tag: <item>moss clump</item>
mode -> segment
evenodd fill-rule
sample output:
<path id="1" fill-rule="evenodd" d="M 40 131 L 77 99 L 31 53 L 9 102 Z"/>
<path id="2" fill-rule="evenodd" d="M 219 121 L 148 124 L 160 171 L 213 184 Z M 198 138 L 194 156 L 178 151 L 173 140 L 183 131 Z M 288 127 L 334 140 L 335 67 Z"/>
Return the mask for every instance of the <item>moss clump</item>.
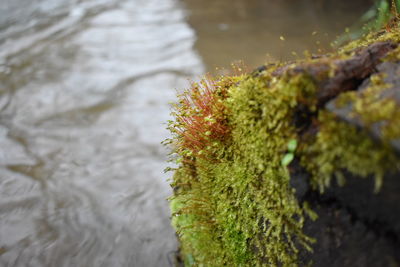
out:
<path id="1" fill-rule="evenodd" d="M 338 53 L 342 55 L 351 54 L 355 53 L 355 52 L 364 47 L 366 47 L 374 43 L 380 42 L 391 41 L 395 43 L 399 43 L 400 39 L 399 30 L 400 29 L 396 27 L 390 31 L 383 30 L 376 32 L 372 32 L 367 34 L 363 36 L 359 39 L 352 42 L 338 49 Z M 393 55 L 397 54 L 394 50 Z"/>
<path id="2" fill-rule="evenodd" d="M 337 102 L 344 107 L 347 103 L 351 103 L 352 109 L 350 116 L 355 119 L 359 119 L 365 127 L 370 129 L 379 123 L 381 127 L 382 140 L 386 143 L 389 143 L 393 139 L 400 137 L 400 112 L 399 105 L 391 95 L 386 92 L 393 87 L 393 85 L 385 82 L 385 78 L 386 74 L 379 73 L 371 76 L 368 87 L 359 92 L 348 92 L 343 94 L 338 97 Z"/>
<path id="3" fill-rule="evenodd" d="M 376 175 L 378 189 L 384 173 L 394 168 L 397 159 L 388 147 L 377 144 L 365 133 L 342 122 L 321 107 L 317 110 L 318 80 L 306 72 L 293 71 L 295 64 L 281 74 L 275 74 L 279 66 L 272 67 L 257 74 L 221 77 L 214 80 L 207 78 L 184 93 L 174 110 L 175 121 L 169 122 L 173 138 L 167 142 L 173 145 L 173 152 L 179 165 L 174 174 L 172 185 L 175 194 L 170 198 L 173 215 L 173 224 L 177 231 L 181 242 L 181 250 L 186 266 L 298 266 L 298 250 L 310 250 L 314 239 L 302 233 L 304 221 L 309 217 L 314 220 L 318 217 L 305 203 L 299 203 L 295 196 L 295 190 L 290 185 L 290 172 L 288 167 L 293 153 L 312 176 L 312 185 L 322 191 L 329 183 L 333 175 L 340 177 L 340 170 L 345 169 L 359 176 Z M 309 111 L 308 118 L 313 127 L 318 129 L 318 133 L 304 134 L 295 121 L 304 108 Z M 324 67 L 329 59 L 324 58 Z M 343 57 L 332 54 L 332 58 Z M 327 74 L 335 70 L 326 69 Z M 363 110 L 370 108 L 362 105 Z M 385 113 L 379 119 L 389 115 Z M 297 148 L 292 143 L 298 143 Z"/>
<path id="4" fill-rule="evenodd" d="M 183 253 L 191 256 L 196 264 L 202 263 L 206 266 L 259 266 L 264 264 L 273 265 L 283 264 L 287 266 L 296 264 L 299 246 L 310 250 L 311 238 L 304 235 L 301 230 L 304 222 L 305 210 L 298 203 L 289 184 L 290 177 L 287 168 L 281 164 L 289 141 L 296 138 L 296 133 L 290 121 L 298 101 L 315 93 L 314 83 L 304 74 L 275 79 L 267 72 L 258 77 L 243 77 L 239 85 L 231 86 L 225 99 L 221 98 L 226 108 L 226 114 L 219 114 L 228 122 L 227 126 L 231 129 L 228 142 L 218 142 L 218 135 L 214 132 L 209 135 L 211 140 L 215 145 L 204 152 L 202 157 L 186 157 L 191 152 L 186 152 L 181 155 L 186 159 L 175 174 L 173 186 L 177 189 L 172 201 L 174 205 L 174 224 L 180 234 Z M 178 140 L 186 136 L 179 132 Z"/>
<path id="5" fill-rule="evenodd" d="M 372 140 L 366 132 L 348 124 L 340 121 L 332 114 L 324 111 L 319 114 L 319 121 L 323 122 L 320 126 L 317 135 L 312 137 L 304 143 L 300 151 L 302 163 L 312 176 L 312 186 L 323 192 L 325 188 L 329 186 L 333 175 L 335 175 L 340 185 L 345 183 L 341 170 L 347 170 L 357 176 L 364 177 L 371 175 L 375 176 L 375 192 L 379 191 L 383 181 L 383 175 L 388 172 L 395 169 L 398 164 L 398 159 L 389 147 L 378 144 Z"/>

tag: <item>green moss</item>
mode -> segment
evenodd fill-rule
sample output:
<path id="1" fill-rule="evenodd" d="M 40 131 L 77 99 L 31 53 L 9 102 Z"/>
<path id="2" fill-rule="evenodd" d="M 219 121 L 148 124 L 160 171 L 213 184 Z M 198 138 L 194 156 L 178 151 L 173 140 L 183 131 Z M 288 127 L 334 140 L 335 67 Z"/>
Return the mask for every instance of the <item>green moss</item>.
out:
<path id="1" fill-rule="evenodd" d="M 389 96 L 383 97 L 384 92 L 393 86 L 384 82 L 385 74 L 375 74 L 370 77 L 370 82 L 369 86 L 361 91 L 353 91 L 342 93 L 335 101 L 336 107 L 343 108 L 349 105 L 353 108 L 348 116 L 359 121 L 363 124 L 364 129 L 363 131 L 338 120 L 334 115 L 327 112 L 321 112 L 319 115 L 319 121 L 323 122 L 320 127 L 317 135 L 308 140 L 308 145 L 303 145 L 302 157 L 303 163 L 314 178 L 313 185 L 323 191 L 325 187 L 329 186 L 333 173 L 339 179 L 339 183 L 343 183 L 342 176 L 340 171 L 344 169 L 348 170 L 354 174 L 363 177 L 375 175 L 375 191 L 378 191 L 382 184 L 384 174 L 397 168 L 398 160 L 390 147 L 390 140 L 400 138 L 400 110 L 396 101 Z M 372 129 L 378 122 L 381 126 L 380 130 L 382 135 L 381 139 L 382 145 L 372 141 L 368 134 L 365 130 Z M 313 157 L 312 161 L 308 160 Z"/>
<path id="2" fill-rule="evenodd" d="M 368 128 L 372 128 L 377 123 L 381 124 L 382 140 L 388 144 L 391 140 L 400 138 L 400 111 L 398 103 L 389 94 L 385 94 L 393 85 L 386 83 L 382 74 L 375 74 L 370 77 L 370 83 L 368 87 L 360 92 L 348 92 L 339 96 L 338 101 L 342 103 L 348 102 L 352 102 L 352 111 L 351 116 L 360 120 Z"/>
<path id="3" fill-rule="evenodd" d="M 399 62 L 400 60 L 400 46 L 396 48 L 388 53 L 384 59 L 384 61 Z"/>
<path id="4" fill-rule="evenodd" d="M 366 47 L 374 43 L 378 42 L 391 41 L 395 43 L 399 43 L 400 41 L 400 32 L 399 28 L 394 28 L 390 30 L 392 31 L 382 30 L 378 32 L 373 32 L 369 33 L 357 40 L 353 41 L 346 45 L 338 49 L 339 54 L 353 54 L 353 53 L 361 48 Z"/>
<path id="5" fill-rule="evenodd" d="M 181 203 L 179 208 L 173 207 L 177 212 L 173 222 L 181 235 L 183 253 L 194 257 L 194 262 L 200 262 L 206 266 L 257 266 L 264 265 L 277 266 L 281 264 L 287 266 L 296 264 L 299 247 L 310 249 L 311 238 L 301 234 L 305 213 L 295 198 L 293 189 L 289 185 L 289 171 L 281 163 L 290 141 L 296 138 L 296 132 L 290 122 L 299 99 L 309 98 L 316 91 L 313 82 L 304 74 L 278 79 L 272 78 L 268 72 L 256 78 L 246 77 L 236 86 L 231 87 L 227 97 L 224 101 L 228 111 L 226 117 L 231 131 L 229 144 L 219 142 L 213 149 L 220 152 L 217 160 L 214 152 L 213 158 L 200 158 L 190 161 L 186 161 L 176 173 L 174 178 L 176 186 L 183 180 L 190 183 L 190 187 L 181 187 L 173 198 L 174 203 Z M 217 248 L 211 249 L 203 244 L 214 244 Z M 190 172 L 195 169 L 195 178 Z"/>
<path id="6" fill-rule="evenodd" d="M 375 175 L 375 191 L 378 191 L 382 184 L 384 174 L 397 168 L 398 163 L 398 159 L 390 148 L 376 143 L 369 136 L 366 132 L 340 121 L 332 114 L 325 111 L 319 114 L 319 121 L 322 121 L 317 135 L 312 137 L 304 143 L 300 151 L 302 164 L 312 176 L 312 185 L 316 188 L 323 192 L 325 188 L 329 186 L 333 175 L 335 175 L 339 184 L 344 184 L 343 176 L 341 170 L 347 170 L 356 175 L 362 177 L 366 177 L 370 175 Z"/>
<path id="7" fill-rule="evenodd" d="M 219 242 L 214 242 L 213 237 L 215 236 L 213 216 L 214 212 L 212 207 L 214 206 L 208 196 L 208 191 L 205 183 L 196 182 L 190 189 L 182 190 L 169 200 L 172 213 L 172 224 L 177 231 L 181 244 L 181 252 L 184 257 L 186 266 L 222 266 L 222 262 L 219 254 L 222 249 Z M 181 168 L 175 172 L 175 180 L 174 185 L 177 187 L 181 179 L 187 180 L 190 177 L 195 179 L 186 168 Z M 210 265 L 205 263 L 212 263 L 216 265 Z"/>
<path id="8" fill-rule="evenodd" d="M 343 183 L 340 171 L 345 169 L 358 176 L 376 175 L 376 189 L 382 184 L 383 174 L 396 167 L 398 159 L 387 146 L 375 143 L 366 133 L 337 120 L 335 116 L 322 109 L 312 120 L 314 125 L 318 125 L 318 134 L 300 135 L 293 121 L 300 105 L 317 114 L 316 106 L 318 89 L 315 81 L 306 73 L 286 72 L 278 77 L 273 74 L 275 68 L 271 68 L 256 75 L 241 75 L 207 80 L 195 85 L 181 96 L 181 101 L 175 108 L 176 121 L 170 123 L 170 129 L 175 137 L 168 142 L 173 144 L 179 166 L 175 171 L 172 185 L 175 194 L 170 199 L 174 226 L 181 242 L 181 252 L 187 266 L 297 266 L 299 250 L 311 250 L 314 239 L 305 235 L 302 230 L 306 218 L 317 219 L 317 215 L 304 203 L 299 203 L 295 196 L 295 190 L 290 185 L 290 174 L 288 165 L 296 157 L 312 176 L 311 181 L 313 187 L 322 191 L 328 186 L 334 174 Z M 356 98 L 350 93 L 343 95 L 342 102 L 355 101 L 360 107 L 360 111 L 367 112 L 372 104 L 383 105 L 379 99 Z M 327 75 L 334 73 L 335 66 L 329 64 L 329 57 L 320 60 L 327 67 Z M 380 113 L 376 120 L 392 114 L 391 110 Z M 373 88 L 367 95 L 375 96 L 377 88 Z M 374 86 L 382 88 L 382 84 L 377 78 Z M 338 53 L 330 58 L 342 57 Z"/>

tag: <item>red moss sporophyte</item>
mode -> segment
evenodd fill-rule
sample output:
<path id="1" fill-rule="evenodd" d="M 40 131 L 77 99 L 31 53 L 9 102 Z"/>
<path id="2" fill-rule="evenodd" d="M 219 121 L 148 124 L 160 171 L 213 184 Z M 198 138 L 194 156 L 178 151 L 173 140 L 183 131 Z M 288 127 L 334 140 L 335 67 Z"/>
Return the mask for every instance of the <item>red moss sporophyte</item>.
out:
<path id="1" fill-rule="evenodd" d="M 201 156 L 212 151 L 212 148 L 216 146 L 217 142 L 223 142 L 228 139 L 230 131 L 226 117 L 226 108 L 223 101 L 227 96 L 227 89 L 233 84 L 235 79 L 213 79 L 210 75 L 206 75 L 199 83 L 192 83 L 190 88 L 178 96 L 179 102 L 173 105 L 173 110 L 172 114 L 175 118 L 175 121 L 169 123 L 169 129 L 174 136 L 172 143 L 173 143 L 175 152 L 184 157 L 197 156 Z"/>

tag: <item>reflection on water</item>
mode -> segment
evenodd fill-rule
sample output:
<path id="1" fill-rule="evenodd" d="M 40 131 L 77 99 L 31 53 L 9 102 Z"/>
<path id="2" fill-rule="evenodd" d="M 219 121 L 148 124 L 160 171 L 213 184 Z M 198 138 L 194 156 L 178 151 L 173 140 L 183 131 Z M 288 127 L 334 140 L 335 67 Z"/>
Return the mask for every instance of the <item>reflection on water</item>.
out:
<path id="1" fill-rule="evenodd" d="M 184 21 L 184 15 L 178 3 L 173 0 L 105 1 L 7 0 L 1 8 L 0 59 L 1 90 L 0 95 L 0 228 L 0 266 L 169 266 L 168 254 L 176 249 L 176 240 L 170 225 L 166 198 L 171 192 L 162 172 L 165 167 L 165 151 L 158 143 L 167 136 L 164 123 L 168 118 L 169 109 L 167 103 L 174 98 L 174 88 L 184 87 L 187 83 L 186 79 L 202 72 L 201 62 L 193 50 L 194 33 Z"/>
<path id="2" fill-rule="evenodd" d="M 181 6 L 183 3 L 191 11 L 190 22 L 198 32 L 199 40 L 197 47 L 209 67 L 227 65 L 235 58 L 243 59 L 251 65 L 264 64 L 263 55 L 269 51 L 273 57 L 287 57 L 286 51 L 308 49 L 315 49 L 315 40 L 309 38 L 309 34 L 314 30 L 336 34 L 346 22 L 358 15 L 349 11 L 338 24 L 335 18 L 322 19 L 318 12 L 306 9 L 306 1 L 208 0 L 65 0 L 2 0 L 0 7 L 0 146 L 0 266 L 80 266 L 84 267 L 111 266 L 169 266 L 168 255 L 176 250 L 176 240 L 170 225 L 166 198 L 171 192 L 163 172 L 166 152 L 159 144 L 167 135 L 164 123 L 168 118 L 169 109 L 167 102 L 174 99 L 175 88 L 187 87 L 187 77 L 196 77 L 203 72 L 202 63 L 194 50 L 195 34 L 185 21 L 186 17 Z M 280 34 L 286 37 L 285 47 L 278 41 Z"/>

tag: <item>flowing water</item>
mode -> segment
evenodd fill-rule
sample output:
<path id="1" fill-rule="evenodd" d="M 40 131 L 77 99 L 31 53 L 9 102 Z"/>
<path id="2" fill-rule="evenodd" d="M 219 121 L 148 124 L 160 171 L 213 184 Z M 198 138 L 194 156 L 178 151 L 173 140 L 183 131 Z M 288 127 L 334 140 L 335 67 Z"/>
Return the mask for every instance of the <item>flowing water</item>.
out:
<path id="1" fill-rule="evenodd" d="M 195 40 L 194 31 L 186 24 L 180 4 L 172 0 L 103 1 L 60 1 L 56 0 L 22 1 L 7 0 L 1 12 L 11 19 L 1 16 L 3 28 L 0 36 L 1 88 L 0 109 L 0 163 L 0 266 L 169 266 L 168 258 L 176 248 L 176 239 L 169 222 L 169 213 L 166 199 L 171 193 L 162 170 L 166 167 L 165 153 L 159 142 L 167 135 L 164 123 L 168 118 L 168 101 L 173 100 L 175 89 L 186 86 L 188 77 L 199 74 L 203 71 L 202 63 L 192 48 Z"/>
<path id="2" fill-rule="evenodd" d="M 187 88 L 189 78 L 194 79 L 206 70 L 204 66 L 225 65 L 235 58 L 243 59 L 242 54 L 256 59 L 268 50 L 267 45 L 261 53 L 263 41 L 280 47 L 279 28 L 271 38 L 259 13 L 260 7 L 253 2 L 252 9 L 242 8 L 234 1 L 238 15 L 228 15 L 226 6 L 214 7 L 219 19 L 213 20 L 214 13 L 203 10 L 219 1 L 205 1 L 189 0 L 184 3 L 172 0 L 0 0 L 0 252 L 0 266 L 108 267 L 129 266 L 147 267 L 170 266 L 177 242 L 169 221 L 169 212 L 166 199 L 171 193 L 164 173 L 166 152 L 159 142 L 167 136 L 164 123 L 169 117 L 168 102 L 174 100 L 175 88 Z M 239 44 L 240 31 L 254 41 Z M 197 53 L 194 47 L 196 36 L 193 26 L 200 38 L 197 44 L 203 59 Z M 299 40 L 292 33 L 293 43 L 302 44 Z M 188 24 L 187 9 L 192 15 Z M 228 33 L 224 40 L 217 37 Z M 255 39 L 258 49 L 253 49 Z M 240 47 L 232 48 L 235 43 Z"/>

